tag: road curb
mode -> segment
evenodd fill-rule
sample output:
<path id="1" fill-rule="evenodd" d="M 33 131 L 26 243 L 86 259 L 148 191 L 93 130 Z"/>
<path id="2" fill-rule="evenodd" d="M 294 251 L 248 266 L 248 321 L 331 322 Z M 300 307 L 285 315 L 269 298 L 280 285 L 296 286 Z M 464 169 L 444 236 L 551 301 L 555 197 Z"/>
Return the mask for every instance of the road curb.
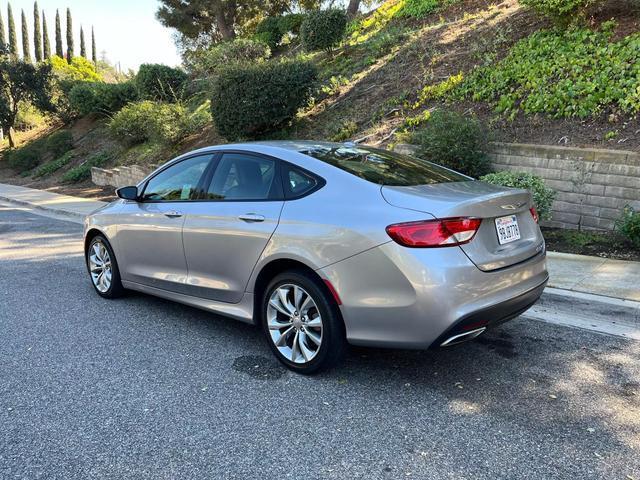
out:
<path id="1" fill-rule="evenodd" d="M 52 214 L 69 218 L 71 220 L 81 223 L 83 222 L 85 215 L 79 213 L 61 209 L 56 208 L 46 207 L 26 201 L 18 200 L 4 196 L 0 195 L 0 200 L 14 205 L 19 206 L 26 207 L 44 212 L 48 212 Z"/>

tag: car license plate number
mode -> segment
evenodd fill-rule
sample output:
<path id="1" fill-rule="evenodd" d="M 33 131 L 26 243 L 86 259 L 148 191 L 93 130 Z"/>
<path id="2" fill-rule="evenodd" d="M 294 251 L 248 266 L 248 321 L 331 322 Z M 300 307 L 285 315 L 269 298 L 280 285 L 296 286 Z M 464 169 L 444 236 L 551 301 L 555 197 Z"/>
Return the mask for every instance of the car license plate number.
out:
<path id="1" fill-rule="evenodd" d="M 516 215 L 511 215 L 503 217 L 497 218 L 496 217 L 495 221 L 498 238 L 500 245 L 512 242 L 520 239 L 520 233 Z"/>

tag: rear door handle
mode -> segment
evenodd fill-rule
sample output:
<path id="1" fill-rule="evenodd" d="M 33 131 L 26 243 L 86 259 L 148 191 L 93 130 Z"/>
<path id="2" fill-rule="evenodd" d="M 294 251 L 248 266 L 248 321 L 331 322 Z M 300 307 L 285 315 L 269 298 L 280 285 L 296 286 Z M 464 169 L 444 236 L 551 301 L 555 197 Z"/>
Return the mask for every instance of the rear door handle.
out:
<path id="1" fill-rule="evenodd" d="M 170 210 L 172 211 L 165 212 L 164 215 L 170 218 L 177 218 L 182 216 L 183 214 L 184 213 L 180 212 L 174 210 Z"/>
<path id="2" fill-rule="evenodd" d="M 237 218 L 246 222 L 263 222 L 266 218 L 262 215 L 252 213 L 248 213 L 246 214 L 241 215 Z"/>

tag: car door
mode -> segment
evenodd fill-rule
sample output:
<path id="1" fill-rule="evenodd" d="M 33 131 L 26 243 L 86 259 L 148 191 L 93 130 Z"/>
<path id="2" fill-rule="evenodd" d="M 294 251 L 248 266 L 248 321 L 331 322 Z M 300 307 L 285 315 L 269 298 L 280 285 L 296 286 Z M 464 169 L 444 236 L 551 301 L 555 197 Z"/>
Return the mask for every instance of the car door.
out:
<path id="1" fill-rule="evenodd" d="M 203 190 L 202 200 L 198 205 L 198 212 L 187 215 L 183 229 L 183 239 L 188 271 L 187 283 L 192 295 L 235 304 L 241 300 L 253 269 L 276 228 L 284 202 L 278 160 L 273 158 L 252 153 L 235 151 L 223 153 Z"/>
<path id="2" fill-rule="evenodd" d="M 120 267 L 123 280 L 181 293 L 186 293 L 187 268 L 182 239 L 182 230 L 187 212 L 200 191 L 205 172 L 210 165 L 214 154 L 190 157 L 170 165 L 156 174 L 147 181 L 137 202 L 127 201 L 120 213 L 121 221 L 118 226 L 117 241 L 122 259 Z"/>

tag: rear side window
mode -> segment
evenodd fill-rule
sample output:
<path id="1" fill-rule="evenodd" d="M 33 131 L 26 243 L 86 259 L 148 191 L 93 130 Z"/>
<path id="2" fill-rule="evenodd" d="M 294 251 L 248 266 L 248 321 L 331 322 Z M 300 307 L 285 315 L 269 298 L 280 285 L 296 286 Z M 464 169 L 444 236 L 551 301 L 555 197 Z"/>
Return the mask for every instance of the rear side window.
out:
<path id="1" fill-rule="evenodd" d="M 286 198 L 290 199 L 299 198 L 309 193 L 320 186 L 320 180 L 309 173 L 291 165 L 285 164 L 283 166 L 283 175 L 285 194 Z"/>
<path id="2" fill-rule="evenodd" d="M 354 146 L 333 146 L 318 145 L 304 151 L 302 153 L 325 162 L 361 178 L 376 184 L 392 186 L 408 186 L 467 181 L 471 178 L 424 160 L 383 150 L 368 147 Z"/>

